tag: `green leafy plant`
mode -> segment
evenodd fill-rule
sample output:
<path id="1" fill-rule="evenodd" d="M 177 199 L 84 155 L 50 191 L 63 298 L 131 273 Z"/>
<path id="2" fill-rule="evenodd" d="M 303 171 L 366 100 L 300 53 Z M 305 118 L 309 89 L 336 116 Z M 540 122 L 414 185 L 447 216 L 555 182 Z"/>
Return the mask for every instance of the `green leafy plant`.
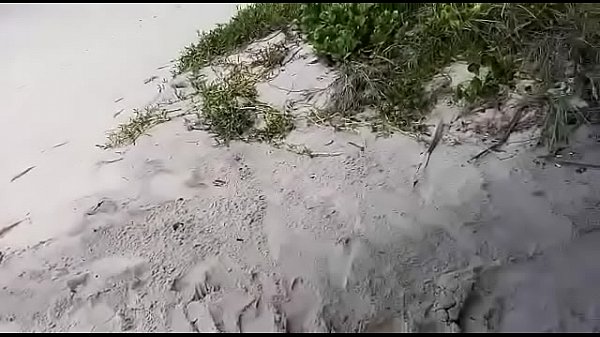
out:
<path id="1" fill-rule="evenodd" d="M 234 139 L 243 139 L 255 123 L 256 113 L 256 101 L 257 93 L 254 83 L 253 74 L 241 67 L 234 67 L 229 74 L 222 79 L 209 83 L 202 81 L 196 84 L 198 88 L 198 92 L 202 100 L 202 112 L 201 116 L 209 131 L 214 133 L 227 143 Z"/>
<path id="2" fill-rule="evenodd" d="M 309 41 L 318 52 L 337 61 L 344 60 L 357 54 L 371 49 L 388 45 L 394 41 L 396 32 L 407 23 L 407 14 L 419 8 L 421 4 L 389 4 L 356 3 L 352 4 L 305 4 L 302 8 L 301 26 Z"/>
<path id="3" fill-rule="evenodd" d="M 276 30 L 284 30 L 292 26 L 300 29 L 306 39 L 317 52 L 337 68 L 340 77 L 329 87 L 334 94 L 327 112 L 331 115 L 349 117 L 369 107 L 379 111 L 382 122 L 404 130 L 419 131 L 432 99 L 425 94 L 424 85 L 446 66 L 455 61 L 466 61 L 472 65 L 472 70 L 486 68 L 490 71 L 484 76 L 479 76 L 457 90 L 457 95 L 468 101 L 484 100 L 496 96 L 502 88 L 513 86 L 516 72 L 527 72 L 530 77 L 542 79 L 548 88 L 557 82 L 575 79 L 580 92 L 589 92 L 592 84 L 592 97 L 598 97 L 597 80 L 586 81 L 585 64 L 597 64 L 600 60 L 600 6 L 595 4 L 549 3 L 545 4 L 491 3 L 395 4 L 362 3 L 318 4 L 254 4 L 240 10 L 231 22 L 201 35 L 199 41 L 186 49 L 179 61 L 179 71 L 195 71 L 243 46 Z M 273 52 L 268 64 L 275 64 L 281 56 Z M 569 61 L 574 71 L 566 71 Z M 550 137 L 556 140 L 565 137 Z"/>
<path id="4" fill-rule="evenodd" d="M 265 103 L 259 101 L 257 91 L 255 86 L 262 74 L 254 74 L 249 66 L 241 64 L 232 65 L 225 77 L 208 83 L 203 79 L 198 79 L 195 84 L 198 94 L 202 100 L 202 108 L 199 114 L 200 119 L 205 128 L 226 144 L 233 140 L 254 141 L 276 141 L 288 134 L 294 127 L 292 116 L 286 113 L 279 111 Z M 258 129 L 256 124 L 260 115 L 264 121 L 264 127 Z"/>

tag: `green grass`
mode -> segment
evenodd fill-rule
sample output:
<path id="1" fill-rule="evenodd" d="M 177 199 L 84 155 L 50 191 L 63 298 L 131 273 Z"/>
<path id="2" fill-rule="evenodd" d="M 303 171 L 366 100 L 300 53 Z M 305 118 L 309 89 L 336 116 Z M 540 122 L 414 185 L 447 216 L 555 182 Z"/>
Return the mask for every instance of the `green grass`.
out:
<path id="1" fill-rule="evenodd" d="M 202 100 L 202 113 L 201 118 L 210 131 L 218 135 L 223 141 L 227 143 L 232 140 L 245 138 L 255 122 L 257 110 L 256 103 L 257 93 L 253 76 L 248 70 L 241 67 L 234 67 L 227 76 L 220 81 L 209 83 L 202 81 L 197 85 L 198 93 Z"/>
<path id="2" fill-rule="evenodd" d="M 116 129 L 109 132 L 107 144 L 105 144 L 105 148 L 114 148 L 131 144 L 135 144 L 136 140 L 154 126 L 161 124 L 170 120 L 167 110 L 153 106 L 152 107 L 148 107 L 143 110 L 134 109 L 134 115 L 125 123 L 119 125 Z"/>
<path id="3" fill-rule="evenodd" d="M 294 129 L 293 118 L 288 112 L 282 112 L 270 107 L 268 107 L 262 111 L 265 124 L 264 127 L 256 131 L 255 137 L 260 140 L 271 142 L 276 142 L 284 138 L 288 133 Z"/>
<path id="4" fill-rule="evenodd" d="M 289 52 L 290 36 L 286 34 L 284 41 L 267 45 L 263 48 L 255 51 L 248 62 L 233 62 L 218 58 L 226 55 L 240 41 L 250 39 L 259 33 L 251 33 L 242 39 L 238 36 L 234 42 L 226 42 L 226 37 L 232 26 L 225 26 L 216 29 L 224 33 L 215 35 L 214 33 L 205 34 L 200 45 L 220 45 L 209 53 L 204 49 L 197 50 L 196 56 L 203 55 L 199 58 L 192 58 L 194 70 L 200 70 L 210 59 L 211 64 L 217 64 L 225 69 L 226 75 L 209 82 L 204 75 L 196 71 L 190 79 L 195 90 L 194 96 L 201 99 L 201 107 L 197 114 L 202 129 L 212 133 L 221 143 L 228 144 L 231 140 L 277 142 L 286 136 L 295 127 L 291 113 L 279 111 L 265 103 L 259 101 L 256 87 L 257 81 L 266 81 L 283 63 Z M 141 111 L 134 109 L 134 116 L 109 133 L 106 148 L 112 148 L 132 144 L 152 127 L 170 119 L 164 109 L 153 107 Z M 264 18 L 266 6 L 256 5 L 241 11 L 251 17 L 250 23 Z M 242 19 L 234 22 L 240 27 L 248 27 L 253 25 Z M 268 34 L 272 29 L 262 29 L 261 32 Z M 177 97 L 181 99 L 187 99 L 187 97 Z M 213 52 L 220 49 L 219 53 Z"/>
<path id="5" fill-rule="evenodd" d="M 233 140 L 251 141 L 251 140 L 272 142 L 281 139 L 291 131 L 294 127 L 291 116 L 283 112 L 278 111 L 269 105 L 258 100 L 258 95 L 255 84 L 266 76 L 268 68 L 265 63 L 262 71 L 254 74 L 252 66 L 241 64 L 232 64 L 228 70 L 228 74 L 222 78 L 209 83 L 202 78 L 198 79 L 195 84 L 198 94 L 202 100 L 202 110 L 198 117 L 207 130 L 212 133 L 221 141 L 226 144 Z M 261 127 L 257 127 L 259 117 L 263 119 L 265 124 Z"/>
<path id="6" fill-rule="evenodd" d="M 236 15 L 229 23 L 220 25 L 208 32 L 199 33 L 199 41 L 186 48 L 180 58 L 177 67 L 180 72 L 197 70 L 209 64 L 216 59 L 229 54 L 257 39 L 262 38 L 275 31 L 285 29 L 298 17 L 301 9 L 300 4 L 272 3 L 266 4 L 253 4 L 240 9 Z"/>
<path id="7" fill-rule="evenodd" d="M 223 58 L 239 50 L 257 39 L 262 38 L 276 31 L 286 31 L 300 13 L 301 4 L 253 4 L 239 10 L 237 14 L 228 24 L 220 25 L 209 32 L 202 32 L 197 43 L 186 48 L 177 65 L 179 72 L 189 71 L 196 72 L 210 64 L 218 63 L 229 68 L 228 75 L 217 81 L 209 83 L 200 78 L 195 81 L 196 93 L 202 100 L 202 110 L 199 116 L 208 131 L 213 133 L 218 139 L 227 144 L 232 140 L 253 140 L 274 142 L 284 137 L 294 128 L 291 115 L 277 110 L 265 103 L 258 101 L 255 85 L 259 80 L 266 80 L 273 70 L 283 65 L 285 57 L 289 54 L 288 34 L 284 42 L 268 45 L 264 49 L 258 50 L 249 64 L 242 64 L 221 62 Z M 260 118 L 264 119 L 263 128 L 257 129 L 256 127 Z"/>

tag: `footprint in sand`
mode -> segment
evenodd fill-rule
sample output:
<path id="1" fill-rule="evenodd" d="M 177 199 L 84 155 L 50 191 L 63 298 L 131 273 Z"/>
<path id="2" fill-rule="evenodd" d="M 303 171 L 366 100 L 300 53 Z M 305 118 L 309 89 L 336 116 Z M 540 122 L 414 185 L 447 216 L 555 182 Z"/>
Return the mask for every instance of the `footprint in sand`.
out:
<path id="1" fill-rule="evenodd" d="M 78 287 L 83 286 L 85 286 L 89 277 L 89 273 L 86 273 L 75 276 L 67 281 L 67 286 L 70 290 L 70 291 L 74 293 L 76 292 Z"/>

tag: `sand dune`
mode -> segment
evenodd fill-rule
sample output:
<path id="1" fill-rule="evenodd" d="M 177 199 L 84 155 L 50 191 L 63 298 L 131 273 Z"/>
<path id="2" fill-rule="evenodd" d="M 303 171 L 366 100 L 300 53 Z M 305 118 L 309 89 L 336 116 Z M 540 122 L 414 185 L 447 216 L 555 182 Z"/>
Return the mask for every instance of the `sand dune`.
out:
<path id="1" fill-rule="evenodd" d="M 502 153 L 491 153 L 474 164 L 467 161 L 487 146 L 477 137 L 464 137 L 451 130 L 437 146 L 415 186 L 413 176 L 427 145 L 400 134 L 384 139 L 361 127 L 352 132 L 336 132 L 330 127 L 301 124 L 284 140 L 326 155 L 310 157 L 262 143 L 231 142 L 230 146 L 217 146 L 210 133 L 188 129 L 182 117 L 157 126 L 131 146 L 109 150 L 94 147 L 105 142 L 105 132 L 126 119 L 130 109 L 172 100 L 182 78 L 170 79 L 168 63 L 193 37 L 194 28 L 226 20 L 235 8 L 231 5 L 25 5 L 6 8 L 0 28 L 0 42 L 12 46 L 0 58 L 4 73 L 0 85 L 7 98 L 0 101 L 1 135 L 0 229 L 15 225 L 0 236 L 0 329 L 10 331 L 339 331 L 596 331 L 599 299 L 597 232 L 600 172 L 590 169 L 580 174 L 575 167 L 539 163 L 542 151 L 521 140 L 536 130 L 515 133 Z M 288 90 L 320 87 L 331 79 L 332 70 L 314 61 L 309 48 L 295 54 L 274 79 L 258 85 L 260 97 L 276 106 L 306 99 Z M 586 126 L 578 131 L 570 150 L 579 162 L 600 162 L 597 140 L 599 129 Z M 432 116 L 450 123 L 451 108 L 441 106 Z M 35 164 L 35 168 L 11 181 L 13 177 Z M 158 95 L 154 84 L 166 84 Z M 177 102 L 179 108 L 190 102 Z"/>

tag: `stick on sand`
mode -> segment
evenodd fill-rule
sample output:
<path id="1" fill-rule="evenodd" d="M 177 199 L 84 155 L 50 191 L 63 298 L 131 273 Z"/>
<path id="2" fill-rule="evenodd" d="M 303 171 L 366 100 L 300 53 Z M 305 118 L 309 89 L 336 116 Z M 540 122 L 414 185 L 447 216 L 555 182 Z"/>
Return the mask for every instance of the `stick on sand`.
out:
<path id="1" fill-rule="evenodd" d="M 13 177 L 10 181 L 10 182 L 14 182 L 16 180 L 20 178 L 29 172 L 33 169 L 35 168 L 35 166 L 31 166 L 29 167 L 20 173 Z"/>
<path id="2" fill-rule="evenodd" d="M 413 187 L 415 187 L 419 180 L 418 176 L 422 167 L 424 171 L 428 164 L 432 153 L 438 144 L 442 137 L 444 125 L 443 120 L 440 120 L 435 130 L 433 138 L 427 150 L 424 154 L 425 154 L 424 160 L 422 160 L 419 164 L 417 168 L 413 182 Z"/>

